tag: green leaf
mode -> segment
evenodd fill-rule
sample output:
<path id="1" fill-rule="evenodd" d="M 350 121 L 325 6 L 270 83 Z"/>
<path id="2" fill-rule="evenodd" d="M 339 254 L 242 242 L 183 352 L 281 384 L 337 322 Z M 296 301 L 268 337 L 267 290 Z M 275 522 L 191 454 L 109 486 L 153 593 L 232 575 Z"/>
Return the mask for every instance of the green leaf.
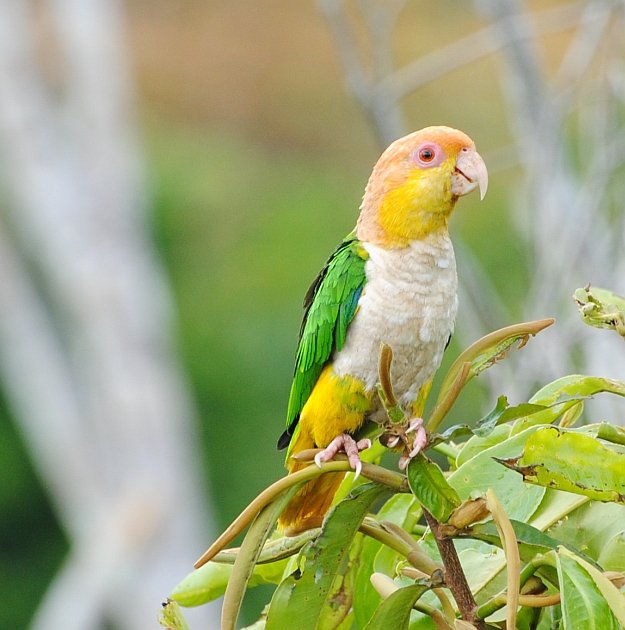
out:
<path id="1" fill-rule="evenodd" d="M 224 594 L 228 582 L 232 573 L 232 565 L 215 562 L 211 561 L 190 573 L 175 587 L 170 596 L 171 599 L 186 607 L 195 607 L 216 599 Z M 247 586 L 252 587 L 265 584 L 279 584 L 283 576 L 284 570 L 290 558 L 285 558 L 275 562 L 256 565 Z"/>
<path id="2" fill-rule="evenodd" d="M 359 561 L 360 569 L 356 574 L 353 597 L 353 605 L 357 627 L 362 628 L 367 624 L 381 600 L 379 595 L 371 583 L 369 578 L 374 571 L 392 575 L 400 558 L 399 554 L 385 545 L 370 537 L 365 537 Z M 407 531 L 411 531 L 420 514 L 417 501 L 412 494 L 396 494 L 389 498 L 376 515 L 377 520 L 390 521 L 402 527 Z"/>
<path id="3" fill-rule="evenodd" d="M 511 427 L 507 425 L 501 425 L 496 427 L 488 436 L 484 437 L 474 436 L 467 441 L 461 448 L 457 456 L 455 464 L 457 468 L 481 452 L 502 442 L 510 437 Z"/>
<path id="4" fill-rule="evenodd" d="M 520 607 L 517 617 L 516 630 L 537 630 L 538 624 L 543 610 L 539 608 Z"/>
<path id="5" fill-rule="evenodd" d="M 537 334 L 556 321 L 550 318 L 541 320 L 517 324 L 495 331 L 476 341 L 457 358 L 449 369 L 442 382 L 437 400 L 426 423 L 426 427 L 431 433 L 436 430 L 457 398 L 460 391 L 467 382 L 498 361 L 504 358 L 514 344 L 520 349 L 526 344 L 530 337 Z"/>
<path id="6" fill-rule="evenodd" d="M 598 564 L 602 566 L 605 570 L 611 570 L 625 572 L 625 531 L 621 531 L 610 538 L 604 545 L 598 559 Z"/>
<path id="7" fill-rule="evenodd" d="M 490 434 L 499 423 L 497 421 L 502 412 L 508 405 L 506 396 L 499 396 L 495 409 L 484 418 L 476 423 L 474 427 L 465 424 L 453 425 L 440 434 L 433 433 L 429 436 L 428 445 L 430 448 L 440 442 L 447 442 L 471 435 L 476 435 L 481 437 L 485 437 Z"/>
<path id="8" fill-rule="evenodd" d="M 460 505 L 461 501 L 457 493 L 448 483 L 438 465 L 427 458 L 420 452 L 416 457 L 411 460 L 408 466 L 407 473 L 408 482 L 411 490 L 423 507 L 427 510 L 440 522 L 446 522 L 454 509 Z"/>
<path id="9" fill-rule="evenodd" d="M 462 500 L 469 498 L 475 492 L 484 492 L 490 488 L 494 491 L 509 517 L 521 521 L 527 521 L 538 507 L 545 492 L 544 488 L 524 484 L 522 479 L 519 475 L 499 464 L 495 459 L 515 456 L 522 451 L 526 441 L 537 428 L 533 427 L 524 432 L 506 439 L 491 447 L 479 452 L 473 457 L 464 463 L 448 477 L 447 481 L 455 489 Z"/>
<path id="10" fill-rule="evenodd" d="M 484 590 L 489 588 L 489 584 L 501 575 L 506 565 L 506 560 L 504 552 L 500 549 L 494 550 L 486 545 L 481 545 L 472 540 L 472 546 L 463 548 L 461 543 L 467 545 L 469 541 L 458 541 L 458 556 L 460 560 L 469 584 L 471 590 L 476 596 Z M 496 589 L 497 593 L 505 586 L 505 580 Z"/>
<path id="11" fill-rule="evenodd" d="M 428 446 L 432 447 L 439 442 L 444 441 L 457 440 L 462 437 L 473 435 L 478 437 L 485 438 L 489 436 L 497 426 L 515 420 L 532 416 L 548 409 L 548 406 L 525 403 L 510 407 L 506 396 L 500 396 L 497 401 L 495 408 L 486 416 L 479 420 L 474 427 L 464 424 L 451 426 L 441 434 L 432 434 L 428 442 Z"/>
<path id="12" fill-rule="evenodd" d="M 584 495 L 597 500 L 625 503 L 625 454 L 616 452 L 604 446 L 596 439 L 581 432 L 567 431 L 553 427 L 546 427 L 535 432 L 527 441 L 522 456 L 498 461 L 521 474 L 524 480 L 530 483 Z"/>
<path id="13" fill-rule="evenodd" d="M 316 626 L 318 630 L 338 630 L 351 628 L 353 619 L 352 606 L 355 576 L 361 569 L 359 560 L 365 536 L 357 533 L 350 548 L 347 560 L 341 563 L 327 599 L 330 604 L 323 607 L 319 616 Z"/>
<path id="14" fill-rule="evenodd" d="M 364 517 L 374 502 L 390 492 L 389 488 L 376 484 L 366 484 L 356 488 L 352 494 L 335 506 L 326 519 L 319 538 L 300 552 L 300 557 L 305 556 L 302 569 L 297 570 L 280 584 L 274 593 L 267 618 L 266 630 L 281 630 L 292 627 L 293 621 L 297 620 L 299 630 L 315 630 L 320 615 L 325 606 L 332 606 L 330 599 L 333 585 L 343 563 L 347 561 L 350 547 Z"/>
<path id="15" fill-rule="evenodd" d="M 622 626 L 612 610 L 607 600 L 590 573 L 591 570 L 601 576 L 601 574 L 565 549 L 560 549 L 556 556 L 556 563 L 560 585 L 562 617 L 564 630 L 577 630 L 581 628 L 588 630 L 622 630 Z M 623 599 L 622 595 L 612 586 L 618 596 Z M 619 609 L 616 599 L 614 606 Z"/>
<path id="16" fill-rule="evenodd" d="M 617 619 L 621 628 L 625 627 L 625 595 L 599 570 L 583 559 L 575 555 L 566 549 L 560 548 L 559 554 L 574 558 L 582 568 L 586 570 L 607 602 L 611 611 Z"/>
<path id="17" fill-rule="evenodd" d="M 420 597 L 428 590 L 427 586 L 414 584 L 406 587 L 400 588 L 380 603 L 369 623 L 365 626 L 365 630 L 407 630 L 413 607 Z"/>
<path id="18" fill-rule="evenodd" d="M 289 501 L 298 490 L 298 486 L 293 486 L 263 508 L 250 526 L 237 555 L 224 595 L 221 623 L 224 629 L 235 628 L 243 598 L 264 544 Z"/>
<path id="19" fill-rule="evenodd" d="M 590 434 L 596 435 L 600 439 L 611 442 L 615 444 L 625 445 L 625 427 L 621 426 L 617 426 L 606 422 L 602 422 L 594 425 L 588 425 L 583 429 Z"/>
<path id="20" fill-rule="evenodd" d="M 213 600 L 223 595 L 232 571 L 232 565 L 209 562 L 203 566 L 189 573 L 172 591 L 170 598 L 185 607 L 192 607 L 201 605 Z"/>
<path id="21" fill-rule="evenodd" d="M 189 627 L 183 615 L 177 602 L 168 599 L 164 604 L 158 621 L 160 625 L 170 630 L 189 630 Z"/>
<path id="22" fill-rule="evenodd" d="M 545 553 L 560 546 L 561 543 L 528 524 L 515 520 L 510 520 L 520 549 L 521 557 L 524 561 L 530 561 L 535 555 Z M 494 522 L 490 521 L 486 523 L 480 523 L 471 527 L 467 534 L 468 537 L 475 538 L 499 547 L 501 547 L 501 541 L 496 527 Z"/>
<path id="23" fill-rule="evenodd" d="M 564 518 L 577 510 L 582 506 L 586 505 L 590 500 L 586 497 L 556 490 L 547 489 L 539 506 L 532 516 L 530 521 L 531 525 L 542 531 L 546 531 L 556 523 L 561 523 Z M 568 538 L 556 537 L 561 540 L 565 540 Z"/>
<path id="24" fill-rule="evenodd" d="M 545 410 L 546 406 L 528 403 L 524 403 L 510 407 L 506 396 L 500 396 L 497 401 L 496 407 L 486 416 L 477 423 L 473 433 L 480 437 L 484 437 L 490 433 L 495 426 L 523 417 L 529 416 Z"/>
<path id="25" fill-rule="evenodd" d="M 185 607 L 191 607 L 201 605 L 218 598 L 224 593 L 232 572 L 232 565 L 237 554 L 234 550 L 223 550 L 215 558 L 230 558 L 230 562 L 222 561 L 210 561 L 187 575 L 174 589 L 170 597 Z M 276 538 L 264 546 L 248 584 L 250 587 L 267 584 L 279 584 L 282 578 L 291 556 L 307 541 L 315 535 L 315 530 L 309 530 L 297 536 Z"/>
<path id="26" fill-rule="evenodd" d="M 548 384 L 542 388 L 531 397 L 529 402 L 537 404 L 549 405 L 555 403 L 564 396 L 592 396 L 598 393 L 604 392 L 613 393 L 621 396 L 625 396 L 625 383 L 620 381 L 596 376 L 578 375 L 569 375 L 560 378 Z"/>
<path id="27" fill-rule="evenodd" d="M 426 614 L 420 614 L 412 617 L 410 621 L 409 628 L 411 630 L 441 630 L 436 625 L 432 618 Z"/>
<path id="28" fill-rule="evenodd" d="M 497 330 L 476 341 L 459 356 L 450 368 L 441 386 L 441 391 L 439 395 L 439 400 L 445 396 L 459 372 L 463 364 L 467 362 L 471 364 L 469 379 L 476 376 L 505 356 L 514 344 L 518 344 L 520 348 L 527 343 L 529 337 L 537 334 L 553 323 L 554 319 L 546 319 L 536 321 L 521 323 Z"/>
<path id="29" fill-rule="evenodd" d="M 587 325 L 599 328 L 612 329 L 616 331 L 623 337 L 625 337 L 625 299 L 609 290 L 588 286 L 584 288 L 576 290 L 573 296 L 579 307 L 580 314 L 583 320 Z"/>
<path id="30" fill-rule="evenodd" d="M 625 531 L 625 506 L 614 503 L 602 503 L 590 501 L 584 497 L 567 493 L 558 492 L 557 494 L 566 497 L 575 498 L 585 500 L 583 504 L 571 510 L 560 509 L 557 513 L 558 519 L 548 530 L 549 535 L 559 540 L 570 541 L 587 555 L 604 566 L 604 562 L 600 560 L 608 542 L 612 539 Z M 625 570 L 625 563 L 616 566 L 604 567 L 614 570 Z"/>
<path id="31" fill-rule="evenodd" d="M 541 531 L 529 524 L 516 520 L 510 520 L 519 546 L 520 557 L 523 561 L 528 562 L 539 554 L 544 554 L 563 546 L 592 563 L 595 562 L 590 558 L 585 556 L 580 550 L 576 549 L 569 543 L 564 543 Z M 472 527 L 468 532 L 467 537 L 478 539 L 501 548 L 501 541 L 494 522 L 490 521 L 486 523 L 480 523 Z"/>
<path id="32" fill-rule="evenodd" d="M 530 418 L 518 420 L 512 432 L 517 433 L 530 426 L 541 424 L 549 424 L 575 405 L 579 405 L 580 401 L 602 392 L 611 393 L 621 396 L 625 396 L 625 383 L 616 380 L 599 377 L 582 375 L 568 375 L 552 382 L 542 388 L 530 398 L 529 403 L 550 407 L 543 412 L 534 414 Z"/>

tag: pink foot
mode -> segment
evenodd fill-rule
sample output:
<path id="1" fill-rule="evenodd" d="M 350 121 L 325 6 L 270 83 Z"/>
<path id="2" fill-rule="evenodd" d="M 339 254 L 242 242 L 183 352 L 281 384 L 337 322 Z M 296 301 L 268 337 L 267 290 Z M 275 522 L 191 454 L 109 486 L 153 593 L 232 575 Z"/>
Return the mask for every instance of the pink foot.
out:
<path id="1" fill-rule="evenodd" d="M 411 460 L 427 446 L 427 435 L 423 425 L 423 418 L 413 418 L 409 421 L 409 425 L 405 432 L 407 436 L 410 432 L 415 432 L 415 436 L 413 441 L 412 448 L 409 452 L 401 457 L 399 461 L 399 467 L 401 470 L 405 470 Z"/>
<path id="2" fill-rule="evenodd" d="M 332 440 L 327 447 L 315 455 L 314 460 L 316 465 L 320 467 L 322 462 L 326 462 L 332 459 L 338 453 L 342 451 L 346 453 L 349 462 L 351 467 L 355 472 L 355 480 L 360 475 L 362 468 L 362 463 L 359 456 L 359 452 L 371 447 L 371 440 L 367 439 L 363 439 L 357 442 L 349 434 L 341 434 Z"/>

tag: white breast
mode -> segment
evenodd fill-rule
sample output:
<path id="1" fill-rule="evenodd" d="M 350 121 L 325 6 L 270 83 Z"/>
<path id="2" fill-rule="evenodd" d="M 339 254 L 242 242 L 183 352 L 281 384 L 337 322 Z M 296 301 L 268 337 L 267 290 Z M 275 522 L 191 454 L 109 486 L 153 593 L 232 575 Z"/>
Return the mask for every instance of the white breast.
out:
<path id="1" fill-rule="evenodd" d="M 356 376 L 365 383 L 368 391 L 378 382 L 378 361 L 381 342 L 387 343 L 393 350 L 392 378 L 395 393 L 402 405 L 406 406 L 415 400 L 421 386 L 431 378 L 440 364 L 444 348 L 453 329 L 457 308 L 457 278 L 454 251 L 448 235 L 439 233 L 414 242 L 404 249 L 386 250 L 374 245 L 363 244 L 370 256 L 365 266 L 367 282 L 359 303 L 357 313 L 348 330 L 345 347 L 333 357 L 335 374 Z"/>

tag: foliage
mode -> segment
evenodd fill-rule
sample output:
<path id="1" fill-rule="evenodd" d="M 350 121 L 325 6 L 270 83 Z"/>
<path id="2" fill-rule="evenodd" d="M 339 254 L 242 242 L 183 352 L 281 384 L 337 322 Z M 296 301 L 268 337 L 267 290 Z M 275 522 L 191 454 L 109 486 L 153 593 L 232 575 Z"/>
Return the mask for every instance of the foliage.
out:
<path id="1" fill-rule="evenodd" d="M 349 471 L 347 460 L 339 457 L 319 468 L 313 465 L 280 480 L 259 495 L 196 564 L 197 568 L 174 589 L 169 600 L 192 607 L 224 595 L 222 628 L 234 628 L 246 587 L 262 583 L 277 584 L 273 597 L 254 628 L 279 629 L 296 626 L 304 630 L 406 628 L 412 630 L 470 628 L 622 628 L 625 624 L 625 487 L 622 473 L 625 463 L 625 429 L 605 423 L 578 424 L 586 401 L 599 392 L 625 396 L 625 383 L 598 377 L 572 374 L 545 385 L 526 402 L 513 406 L 501 395 L 492 411 L 479 421 L 437 430 L 465 384 L 506 355 L 513 345 L 521 346 L 554 321 L 544 320 L 509 327 L 487 335 L 462 353 L 447 372 L 426 423 L 432 459 L 420 453 L 409 462 L 404 475 L 374 463 L 364 463 L 360 480 L 348 475 L 349 494 L 341 493 L 321 527 L 290 539 L 271 532 L 284 505 L 303 482 L 328 471 Z M 387 405 L 395 399 L 388 389 L 390 359 L 381 357 L 381 398 Z M 226 550 L 226 546 L 249 526 L 241 548 Z M 160 620 L 165 627 L 184 628 L 179 610 L 176 622 Z M 394 426 L 406 420 L 387 406 Z M 379 444 L 371 450 L 378 457 L 384 450 Z"/>
<path id="2" fill-rule="evenodd" d="M 625 298 L 619 296 L 608 290 L 595 287 L 591 288 L 590 284 L 582 289 L 575 290 L 574 298 L 579 307 L 580 313 L 585 323 L 594 327 L 612 329 L 616 331 L 621 337 L 625 338 Z"/>

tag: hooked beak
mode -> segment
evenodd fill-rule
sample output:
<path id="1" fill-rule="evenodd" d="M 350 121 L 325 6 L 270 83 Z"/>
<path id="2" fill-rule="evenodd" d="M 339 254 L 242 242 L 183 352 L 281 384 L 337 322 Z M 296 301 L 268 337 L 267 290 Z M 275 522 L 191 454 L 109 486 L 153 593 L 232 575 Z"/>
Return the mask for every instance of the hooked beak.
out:
<path id="1" fill-rule="evenodd" d="M 452 181 L 451 192 L 456 197 L 464 196 L 479 187 L 480 195 L 480 199 L 484 199 L 488 186 L 488 173 L 483 159 L 475 149 L 469 148 L 463 148 L 460 152 L 456 162 L 455 170 L 452 176 Z"/>

